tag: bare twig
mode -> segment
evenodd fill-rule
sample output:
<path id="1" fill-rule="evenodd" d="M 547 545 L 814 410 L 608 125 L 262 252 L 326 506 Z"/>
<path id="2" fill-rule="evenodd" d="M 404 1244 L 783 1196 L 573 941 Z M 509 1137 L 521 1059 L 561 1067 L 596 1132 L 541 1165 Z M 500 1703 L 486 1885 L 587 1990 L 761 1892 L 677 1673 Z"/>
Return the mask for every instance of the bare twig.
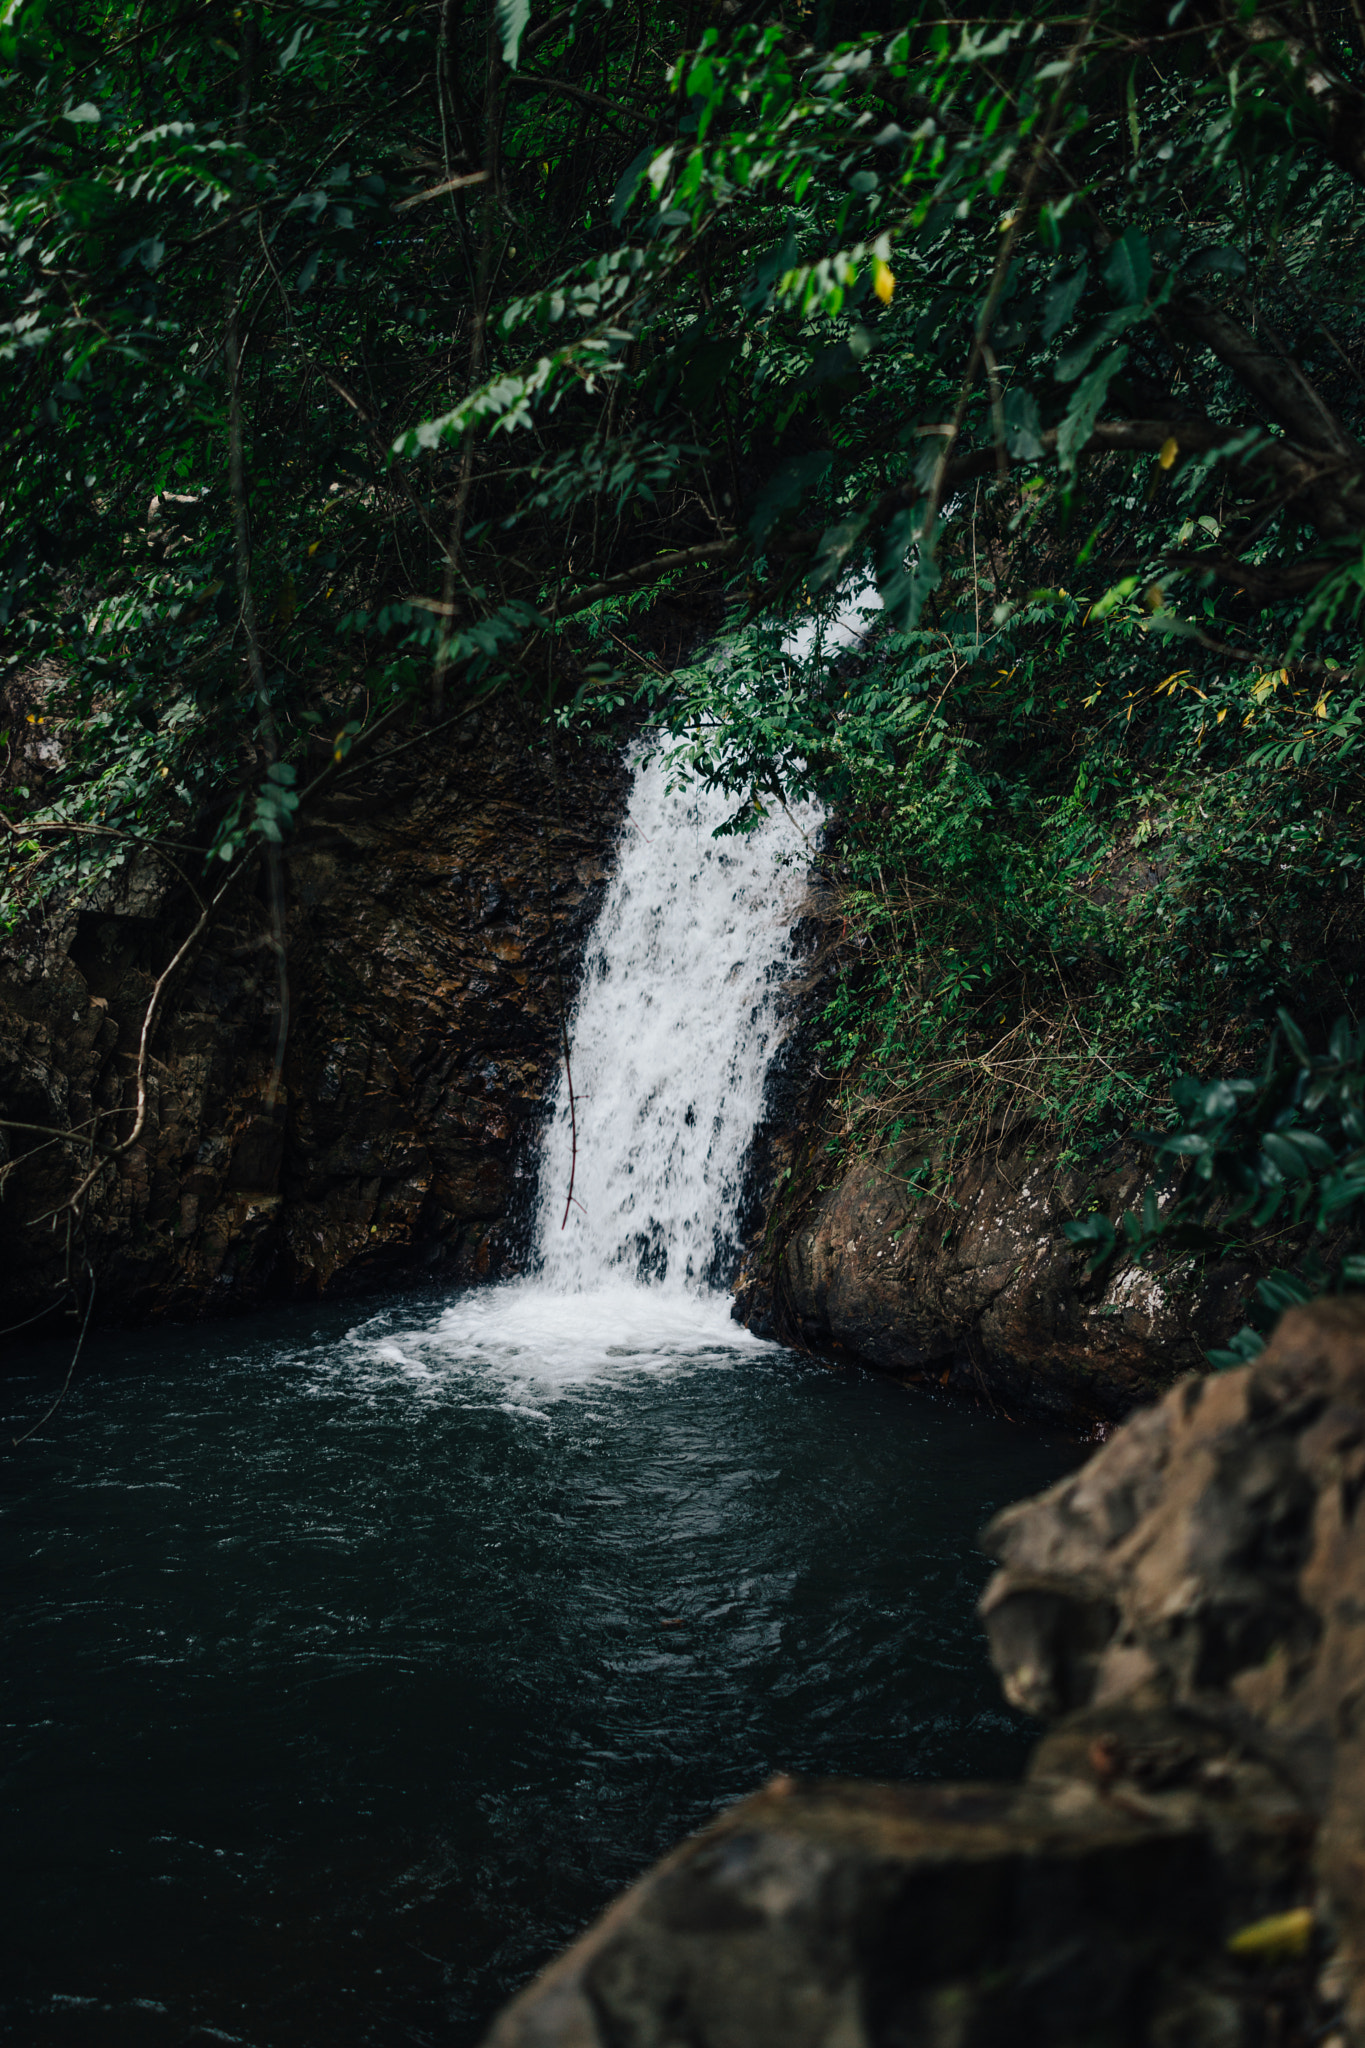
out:
<path id="1" fill-rule="evenodd" d="M 12 1447 L 16 1448 L 29 1440 L 49 1422 L 60 1406 L 69 1390 L 88 1330 L 96 1292 L 96 1283 L 93 1268 L 87 1258 L 86 1269 L 89 1280 L 89 1293 L 83 1322 L 64 1382 L 56 1397 L 44 1415 L 24 1433 L 11 1439 Z"/>
<path id="2" fill-rule="evenodd" d="M 72 1195 L 54 1209 L 35 1219 L 32 1227 L 64 1212 L 79 1214 L 79 1205 L 105 1164 L 129 1151 L 137 1142 L 145 1125 L 148 1103 L 147 1072 L 151 1039 L 165 992 L 176 971 L 207 927 L 213 913 L 237 878 L 247 859 L 244 855 L 232 867 L 216 894 L 204 905 L 194 926 L 154 985 L 144 1013 L 134 1076 L 136 1089 L 134 1125 L 126 1139 L 102 1152 Z"/>
<path id="3" fill-rule="evenodd" d="M 490 174 L 486 169 L 471 173 L 452 175 L 441 182 L 394 204 L 391 210 L 397 213 L 465 188 L 486 182 Z"/>

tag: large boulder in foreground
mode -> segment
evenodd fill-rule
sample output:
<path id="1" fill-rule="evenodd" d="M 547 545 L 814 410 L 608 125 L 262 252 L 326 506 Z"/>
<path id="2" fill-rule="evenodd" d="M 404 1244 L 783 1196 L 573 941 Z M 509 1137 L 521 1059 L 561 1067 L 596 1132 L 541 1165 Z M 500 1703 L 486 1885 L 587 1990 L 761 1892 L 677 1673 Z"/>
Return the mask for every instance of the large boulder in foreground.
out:
<path id="1" fill-rule="evenodd" d="M 1365 1301 L 1352 1298 L 1290 1312 L 1258 1362 L 1220 1377 L 1187 1380 L 1127 1424 L 1078 1474 L 997 1517 L 984 1538 L 1002 1564 L 982 1603 L 993 1654 L 1011 1700 L 1052 1722 L 1022 1785 L 898 1786 L 777 1780 L 667 1857 L 501 2015 L 488 2048 L 1007 2048 L 1340 2048 L 1365 2042 L 1365 1513 Z"/>
<path id="2" fill-rule="evenodd" d="M 1365 2039 L 1365 1513 L 1365 1299 L 1324 1300 L 1285 1315 L 1265 1352 L 1249 1368 L 1184 1383 L 1126 1425 L 1082 1470 L 1038 1499 L 1004 1511 L 986 1531 L 985 1542 L 1003 1564 L 981 1603 L 995 1662 L 1012 1701 L 1045 1717 L 1083 1715 L 1092 1727 L 1133 1701 L 1155 1701 L 1181 1724 L 1222 1729 L 1238 1752 L 1258 1757 L 1293 1791 L 1314 1828 L 1324 1924 L 1339 1943 L 1356 2039 Z M 1125 1745 L 1117 1736 L 1110 1767 L 1121 1780 Z"/>
<path id="3" fill-rule="evenodd" d="M 1258 1990 L 1253 1976 L 1229 1960 L 1207 1967 L 1225 1931 L 1255 1895 L 1294 1896 L 1306 1882 L 1290 1851 L 1275 1883 L 1236 1887 L 1200 1828 L 1145 1821 L 1097 1800 L 1077 1814 L 1029 1786 L 886 1786 L 779 1781 L 740 1805 L 662 1864 L 502 2015 L 487 2048 L 883 2048 L 1015 2048 L 1022 2043 L 1164 2043 L 1219 2048 L 1254 2039 Z M 1298 2024 L 1317 2017 L 1310 1977 L 1301 1967 L 1280 1975 L 1279 1992 Z"/>

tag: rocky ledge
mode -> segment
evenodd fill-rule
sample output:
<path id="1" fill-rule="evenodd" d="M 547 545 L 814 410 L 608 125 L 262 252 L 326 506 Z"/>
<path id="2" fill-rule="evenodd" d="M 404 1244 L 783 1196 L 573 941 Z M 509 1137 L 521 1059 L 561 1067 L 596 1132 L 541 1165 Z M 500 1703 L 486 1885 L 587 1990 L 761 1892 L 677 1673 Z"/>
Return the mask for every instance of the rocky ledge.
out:
<path id="1" fill-rule="evenodd" d="M 673 1852 L 502 2014 L 488 2048 L 1032 2048 L 1342 2048 L 1365 2041 L 1365 1519 L 1365 1301 L 1342 1299 L 1290 1312 L 1256 1364 L 1221 1376 L 1188 1379 L 1132 1419 L 1075 1476 L 997 1517 L 982 1539 L 1002 1565 L 981 1603 L 992 1653 L 1010 1699 L 1052 1723 L 1021 1785 L 873 1785 L 777 1780 Z"/>
<path id="2" fill-rule="evenodd" d="M 1250 1264 L 1225 1259 L 1198 1277 L 1121 1261 L 1104 1285 L 1084 1280 L 1085 1260 L 1062 1235 L 1063 1221 L 1098 1207 L 1112 1215 L 1140 1200 L 1151 1170 L 1135 1152 L 1100 1169 L 1062 1168 L 1043 1146 L 1024 1142 L 988 1149 L 956 1171 L 943 1193 L 923 1192 L 924 1141 L 913 1136 L 851 1163 L 840 1178 L 786 1217 L 780 1187 L 741 1278 L 736 1312 L 748 1325 L 805 1350 L 867 1364 L 905 1380 L 941 1385 L 1016 1418 L 1027 1415 L 1097 1435 L 1193 1369 L 1242 1322 L 1253 1273 Z M 789 1185 L 810 1177 L 810 1166 L 793 1146 Z M 812 1151 L 819 1119 L 812 1119 L 804 1143 Z"/>

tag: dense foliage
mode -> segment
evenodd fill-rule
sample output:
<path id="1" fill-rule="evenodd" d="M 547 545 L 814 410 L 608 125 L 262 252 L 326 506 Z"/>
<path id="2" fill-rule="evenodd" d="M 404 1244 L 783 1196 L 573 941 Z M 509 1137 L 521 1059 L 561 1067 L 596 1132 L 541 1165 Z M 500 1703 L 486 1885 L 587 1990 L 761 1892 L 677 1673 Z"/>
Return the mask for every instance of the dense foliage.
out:
<path id="1" fill-rule="evenodd" d="M 1165 1186 L 1147 1186 L 1140 1210 L 1124 1213 L 1118 1227 L 1101 1212 L 1070 1221 L 1063 1228 L 1072 1243 L 1090 1250 L 1089 1275 L 1106 1272 L 1118 1257 L 1219 1257 L 1243 1248 L 1247 1231 L 1255 1234 L 1263 1251 L 1279 1243 L 1294 1256 L 1294 1265 L 1265 1271 L 1257 1284 L 1253 1320 L 1234 1336 L 1228 1348 L 1209 1352 L 1211 1362 L 1222 1367 L 1243 1363 L 1261 1351 L 1264 1334 L 1282 1310 L 1322 1293 L 1365 1285 L 1360 1223 L 1365 1194 L 1365 1033 L 1339 1018 L 1325 1050 L 1315 1054 L 1294 1020 L 1282 1012 L 1259 1075 L 1204 1082 L 1178 1075 L 1170 1087 L 1174 1114 L 1168 1128 L 1144 1134 L 1155 1160 L 1166 1167 Z"/>
<path id="2" fill-rule="evenodd" d="M 1231 0 L 1098 1 L 1071 15 L 996 8 L 967 20 L 918 4 L 702 10 L 653 4 L 290 0 L 231 8 L 10 0 L 0 40 L 9 121 L 0 161 L 0 342 L 6 366 L 3 581 L 9 731 L 10 917 L 141 836 L 171 835 L 234 859 L 286 844 L 300 802 L 375 746 L 407 744 L 500 689 L 546 732 L 601 732 L 644 709 L 692 766 L 735 793 L 735 825 L 811 790 L 839 808 L 846 916 L 861 959 L 830 1011 L 824 1055 L 843 1077 L 842 1129 L 936 1124 L 949 1152 L 1021 1120 L 1072 1145 L 1154 1119 L 1171 1077 L 1253 1065 L 1281 1006 L 1316 1039 L 1355 996 L 1362 931 L 1360 607 L 1365 590 L 1365 28 L 1355 0 L 1262 10 Z M 722 589 L 732 610 L 724 639 L 691 668 L 660 664 L 649 624 L 658 597 Z M 867 596 L 861 636 L 830 633 L 851 588 Z"/>

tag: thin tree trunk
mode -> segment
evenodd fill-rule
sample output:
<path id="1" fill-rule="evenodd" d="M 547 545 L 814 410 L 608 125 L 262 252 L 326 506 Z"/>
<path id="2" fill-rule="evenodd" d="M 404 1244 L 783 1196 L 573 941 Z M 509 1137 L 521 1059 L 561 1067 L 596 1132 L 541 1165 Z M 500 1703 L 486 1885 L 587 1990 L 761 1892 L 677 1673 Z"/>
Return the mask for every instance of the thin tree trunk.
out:
<path id="1" fill-rule="evenodd" d="M 254 590 L 250 506 L 242 382 L 243 344 L 241 330 L 241 226 L 229 235 L 226 264 L 227 301 L 224 349 L 228 404 L 228 480 L 233 523 L 235 570 L 239 601 L 239 626 L 245 637 L 248 675 L 259 716 L 259 728 L 269 768 L 279 757 L 278 733 L 265 676 Z M 266 883 L 278 988 L 278 1014 L 271 1076 L 266 1091 L 267 1107 L 273 1109 L 281 1082 L 290 1023 L 290 996 L 287 966 L 284 866 L 280 843 L 268 839 L 265 846 Z M 247 138 L 257 44 L 255 14 L 249 10 L 242 22 L 239 101 L 233 140 L 243 148 Z"/>

